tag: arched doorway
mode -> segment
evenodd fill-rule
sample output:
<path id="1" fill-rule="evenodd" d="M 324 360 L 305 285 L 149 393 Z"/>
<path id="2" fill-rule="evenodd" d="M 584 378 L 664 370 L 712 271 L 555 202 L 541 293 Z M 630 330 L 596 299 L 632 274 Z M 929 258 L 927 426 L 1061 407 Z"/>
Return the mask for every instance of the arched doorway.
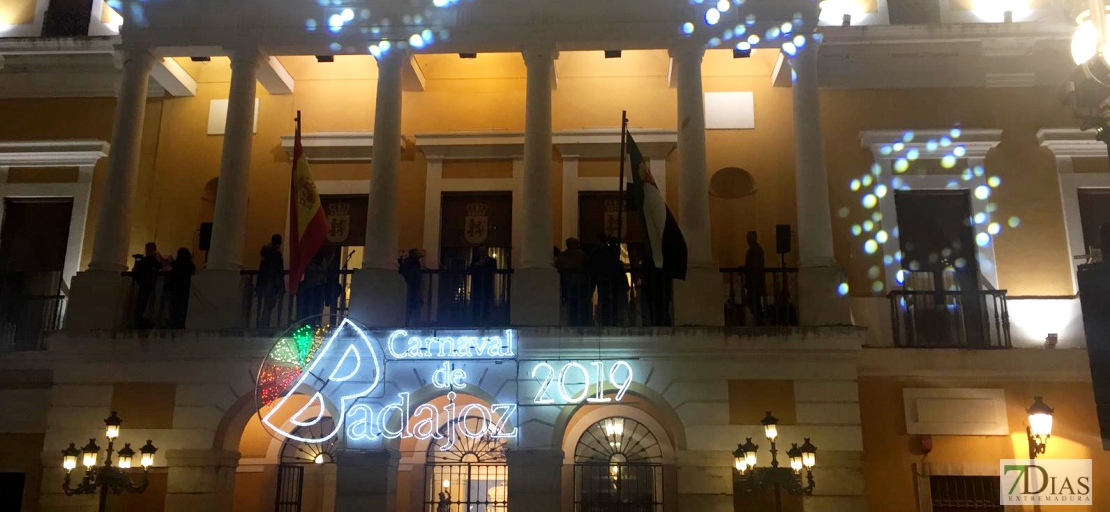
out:
<path id="1" fill-rule="evenodd" d="M 306 443 L 290 438 L 282 444 L 277 477 L 277 488 L 274 508 L 275 512 L 332 512 L 334 507 L 335 471 L 333 463 L 338 439 L 334 437 L 322 443 Z M 323 437 L 334 428 L 334 421 L 329 417 L 325 417 L 318 423 L 307 426 L 299 427 L 291 433 L 297 437 L 312 439 Z"/>
<path id="2" fill-rule="evenodd" d="M 664 496 L 663 447 L 648 427 L 634 419 L 623 417 L 611 417 L 596 422 L 588 427 L 579 438 L 574 451 L 575 512 L 662 512 L 664 508 Z"/>
<path id="3" fill-rule="evenodd" d="M 427 451 L 425 478 L 425 512 L 504 512 L 508 510 L 507 494 L 508 472 L 505 456 L 506 440 L 502 438 L 493 438 L 488 433 L 492 424 L 485 417 L 469 416 L 451 421 L 441 427 L 438 433 L 439 437 L 429 444 Z M 473 432 L 487 432 L 480 436 L 473 436 Z"/>

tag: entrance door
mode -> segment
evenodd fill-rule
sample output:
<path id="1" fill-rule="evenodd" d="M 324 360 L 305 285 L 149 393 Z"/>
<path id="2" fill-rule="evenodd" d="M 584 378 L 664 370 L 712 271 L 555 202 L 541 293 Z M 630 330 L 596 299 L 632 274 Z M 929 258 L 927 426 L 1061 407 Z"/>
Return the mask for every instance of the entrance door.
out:
<path id="1" fill-rule="evenodd" d="M 4 472 L 0 474 L 0 510 L 18 512 L 22 510 L 22 505 L 26 473 Z"/>
<path id="2" fill-rule="evenodd" d="M 70 198 L 56 199 L 4 199 L 3 225 L 0 229 L 0 345 L 24 349 L 36 348 L 44 331 L 60 328 L 62 301 L 62 280 L 68 242 L 73 202 Z"/>
<path id="3" fill-rule="evenodd" d="M 301 503 L 303 486 L 304 470 L 304 466 L 296 464 L 283 464 L 278 467 L 278 488 L 275 506 L 275 512 L 301 512 Z"/>

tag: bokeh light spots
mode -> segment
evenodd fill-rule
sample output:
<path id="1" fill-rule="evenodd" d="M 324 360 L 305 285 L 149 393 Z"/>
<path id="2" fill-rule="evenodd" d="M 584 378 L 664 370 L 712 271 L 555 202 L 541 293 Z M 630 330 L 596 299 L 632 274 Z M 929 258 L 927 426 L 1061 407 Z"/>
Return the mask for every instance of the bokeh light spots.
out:
<path id="1" fill-rule="evenodd" d="M 986 247 L 990 245 L 991 241 L 991 237 L 988 233 L 980 232 L 975 236 L 975 240 L 976 244 L 980 247 Z"/>
<path id="2" fill-rule="evenodd" d="M 974 225 L 980 225 L 986 222 L 987 218 L 987 214 L 983 212 L 979 212 L 974 214 L 972 218 Z"/>
<path id="3" fill-rule="evenodd" d="M 907 171 L 909 167 L 909 161 L 905 158 L 899 158 L 894 161 L 893 170 L 898 173 L 903 173 Z"/>
<path id="4" fill-rule="evenodd" d="M 996 176 L 990 176 L 992 177 L 988 178 L 987 183 L 990 187 L 995 188 L 999 187 L 1000 186 L 1002 181 L 1000 177 Z"/>
<path id="5" fill-rule="evenodd" d="M 850 209 L 847 207 L 842 207 L 838 209 L 838 216 L 841 218 L 847 218 L 850 214 Z"/>
<path id="6" fill-rule="evenodd" d="M 981 200 L 985 200 L 989 198 L 991 194 L 991 188 L 985 185 L 980 185 L 974 189 L 974 195 L 977 199 Z"/>
<path id="7" fill-rule="evenodd" d="M 874 265 L 869 268 L 868 272 L 868 276 L 872 279 L 878 279 L 881 273 L 881 269 L 878 265 Z"/>
<path id="8" fill-rule="evenodd" d="M 884 230 L 880 230 L 876 233 L 875 240 L 879 243 L 885 243 L 888 241 L 889 237 L 888 233 Z"/>
<path id="9" fill-rule="evenodd" d="M 895 274 L 895 280 L 899 285 L 903 285 L 904 284 L 905 276 L 905 271 L 901 269 L 899 269 Z"/>
<path id="10" fill-rule="evenodd" d="M 871 194 L 867 194 L 862 198 L 861 203 L 865 208 L 870 209 L 875 207 L 877 203 L 877 199 L 875 195 Z"/>
<path id="11" fill-rule="evenodd" d="M 881 212 L 877 211 L 876 211 L 872 213 L 871 218 L 874 222 L 881 222 L 883 217 Z"/>
<path id="12" fill-rule="evenodd" d="M 882 184 L 877 184 L 873 192 L 876 197 L 881 198 L 885 197 L 888 193 L 888 189 L 886 185 Z"/>
<path id="13" fill-rule="evenodd" d="M 865 175 L 861 178 L 861 182 L 863 186 L 871 186 L 874 180 L 873 179 L 871 175 Z"/>
<path id="14" fill-rule="evenodd" d="M 839 296 L 847 296 L 849 292 L 849 285 L 845 282 L 841 282 L 837 287 L 837 292 Z"/>
<path id="15" fill-rule="evenodd" d="M 864 231 L 869 233 L 874 230 L 875 226 L 875 224 L 870 220 L 865 220 L 862 225 Z"/>
<path id="16" fill-rule="evenodd" d="M 920 156 L 920 150 L 916 148 L 913 148 L 906 152 L 906 159 L 910 161 L 916 161 Z"/>
<path id="17" fill-rule="evenodd" d="M 852 191 L 856 191 L 860 190 L 861 186 L 861 183 L 859 179 L 852 179 L 849 185 L 850 190 Z"/>
<path id="18" fill-rule="evenodd" d="M 878 243 L 872 239 L 868 239 L 864 244 L 863 249 L 865 253 L 869 255 L 874 254 L 878 251 L 879 247 Z"/>
<path id="19" fill-rule="evenodd" d="M 954 148 L 952 153 L 954 156 L 962 158 L 962 157 L 966 156 L 966 148 L 961 145 Z"/>
<path id="20" fill-rule="evenodd" d="M 870 168 L 870 173 L 874 176 L 879 177 L 882 173 L 882 168 L 879 164 L 875 163 L 873 163 Z"/>
<path id="21" fill-rule="evenodd" d="M 859 236 L 863 233 L 862 227 L 858 224 L 853 224 L 851 228 L 851 232 L 853 236 Z"/>
<path id="22" fill-rule="evenodd" d="M 881 293 L 884 289 L 885 288 L 884 284 L 880 281 L 875 280 L 872 284 L 872 291 L 875 293 Z"/>
<path id="23" fill-rule="evenodd" d="M 1007 225 L 1012 228 L 1016 228 L 1020 226 L 1021 222 L 1020 218 L 1016 216 L 1011 216 L 1008 220 Z"/>
<path id="24" fill-rule="evenodd" d="M 991 235 L 998 235 L 1001 230 L 1000 224 L 996 222 L 991 222 L 987 228 L 987 232 Z"/>
<path id="25" fill-rule="evenodd" d="M 954 168 L 957 162 L 957 157 L 952 154 L 945 154 L 941 159 L 941 166 L 946 169 L 950 169 Z"/>

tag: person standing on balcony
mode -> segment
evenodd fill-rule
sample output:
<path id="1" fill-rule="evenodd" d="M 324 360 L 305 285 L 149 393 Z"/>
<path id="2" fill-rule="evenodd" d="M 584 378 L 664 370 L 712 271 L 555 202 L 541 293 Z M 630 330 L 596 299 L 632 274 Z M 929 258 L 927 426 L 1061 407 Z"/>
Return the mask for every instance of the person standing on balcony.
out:
<path id="1" fill-rule="evenodd" d="M 286 291 L 283 280 L 284 268 L 284 262 L 281 247 L 283 241 L 281 235 L 273 234 L 270 243 L 263 246 L 260 252 L 260 261 L 255 292 L 259 306 L 257 327 L 270 327 L 272 314 L 278 299 Z"/>
<path id="2" fill-rule="evenodd" d="M 756 325 L 762 324 L 763 316 L 762 300 L 765 294 L 765 258 L 763 249 L 757 240 L 757 231 L 748 231 L 747 236 L 748 249 L 745 258 L 745 300 L 753 316 Z"/>
<path id="3" fill-rule="evenodd" d="M 155 326 L 148 314 L 154 293 L 157 275 L 162 270 L 165 259 L 159 254 L 155 243 L 147 242 L 144 248 L 144 255 L 137 257 L 132 271 L 137 290 L 134 306 L 134 325 L 136 329 L 149 329 Z"/>
<path id="4" fill-rule="evenodd" d="M 493 303 L 494 274 L 497 266 L 497 261 L 490 256 L 487 245 L 479 245 L 475 250 L 470 268 L 472 281 L 471 296 L 472 319 L 480 325 L 488 325 L 490 321 Z"/>
<path id="5" fill-rule="evenodd" d="M 420 250 L 412 247 L 408 252 L 406 257 L 399 260 L 399 272 L 404 279 L 407 287 L 406 305 L 405 326 L 415 326 L 420 317 L 420 311 L 422 303 L 421 292 L 422 266 L 421 259 L 422 255 Z"/>
<path id="6" fill-rule="evenodd" d="M 324 252 L 317 252 L 305 268 L 304 275 L 297 291 L 297 303 L 298 319 L 303 319 L 320 315 L 323 311 L 325 290 L 327 284 L 326 277 L 326 260 Z M 314 324 L 320 324 L 317 319 Z"/>
<path id="7" fill-rule="evenodd" d="M 555 265 L 560 274 L 563 302 L 566 307 L 569 325 L 574 326 L 582 326 L 588 324 L 589 318 L 587 305 L 587 277 L 585 272 L 586 262 L 586 253 L 582 251 L 580 241 L 575 238 L 567 238 L 566 243 L 567 249 L 557 255 Z"/>
<path id="8" fill-rule="evenodd" d="M 168 290 L 170 307 L 170 322 L 169 327 L 173 329 L 184 329 L 188 307 L 191 279 L 197 269 L 192 260 L 191 252 L 185 248 L 179 248 L 175 258 L 172 262 L 167 286 Z"/>

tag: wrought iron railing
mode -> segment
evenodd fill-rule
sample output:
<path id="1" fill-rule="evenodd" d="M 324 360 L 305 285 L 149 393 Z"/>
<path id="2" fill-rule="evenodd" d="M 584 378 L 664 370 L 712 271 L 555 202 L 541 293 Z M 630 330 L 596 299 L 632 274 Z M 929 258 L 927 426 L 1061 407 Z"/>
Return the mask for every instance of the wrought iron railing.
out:
<path id="1" fill-rule="evenodd" d="M 560 275 L 561 324 L 572 326 L 666 326 L 673 325 L 673 297 L 671 280 L 662 276 L 659 270 L 627 269 L 623 275 L 601 277 L 585 272 L 562 271 Z"/>
<path id="2" fill-rule="evenodd" d="M 327 324 L 335 325 L 338 319 L 346 316 L 349 308 L 351 270 L 340 270 L 337 281 L 333 280 L 314 287 L 309 287 L 302 283 L 296 297 L 288 292 L 288 271 L 283 271 L 281 279 L 282 284 L 281 289 L 271 288 L 267 291 L 258 289 L 258 270 L 245 270 L 240 273 L 243 277 L 244 317 L 247 328 L 270 329 L 284 329 L 302 319 L 321 315 Z"/>
<path id="3" fill-rule="evenodd" d="M 421 269 L 419 273 L 406 276 L 407 292 L 405 307 L 405 323 L 409 326 L 470 327 L 501 325 L 510 325 L 510 300 L 512 269 L 478 270 Z"/>
<path id="4" fill-rule="evenodd" d="M 46 348 L 45 341 L 46 334 L 62 328 L 66 299 L 65 295 L 44 295 L 42 296 L 27 296 L 3 301 L 0 306 L 0 352 L 18 350 L 41 350 Z"/>
<path id="5" fill-rule="evenodd" d="M 658 464 L 636 464 L 630 463 L 608 464 L 596 464 L 580 463 L 574 465 L 575 498 L 574 507 L 575 512 L 664 512 L 664 477 L 663 466 Z"/>
<path id="6" fill-rule="evenodd" d="M 782 326 L 797 325 L 798 320 L 797 303 L 797 269 L 791 267 L 767 268 L 757 272 L 749 272 L 745 267 L 721 268 L 725 286 L 724 306 L 726 326 Z"/>
<path id="7" fill-rule="evenodd" d="M 42 37 L 88 37 L 92 7 L 90 2 L 88 9 L 59 8 L 51 8 L 46 10 L 43 20 Z"/>
<path id="8" fill-rule="evenodd" d="M 1005 290 L 935 291 L 917 291 L 901 290 L 891 292 L 888 296 L 891 303 L 891 316 L 895 346 L 922 348 L 961 348 L 976 349 L 1011 348 L 1009 321 Z"/>

